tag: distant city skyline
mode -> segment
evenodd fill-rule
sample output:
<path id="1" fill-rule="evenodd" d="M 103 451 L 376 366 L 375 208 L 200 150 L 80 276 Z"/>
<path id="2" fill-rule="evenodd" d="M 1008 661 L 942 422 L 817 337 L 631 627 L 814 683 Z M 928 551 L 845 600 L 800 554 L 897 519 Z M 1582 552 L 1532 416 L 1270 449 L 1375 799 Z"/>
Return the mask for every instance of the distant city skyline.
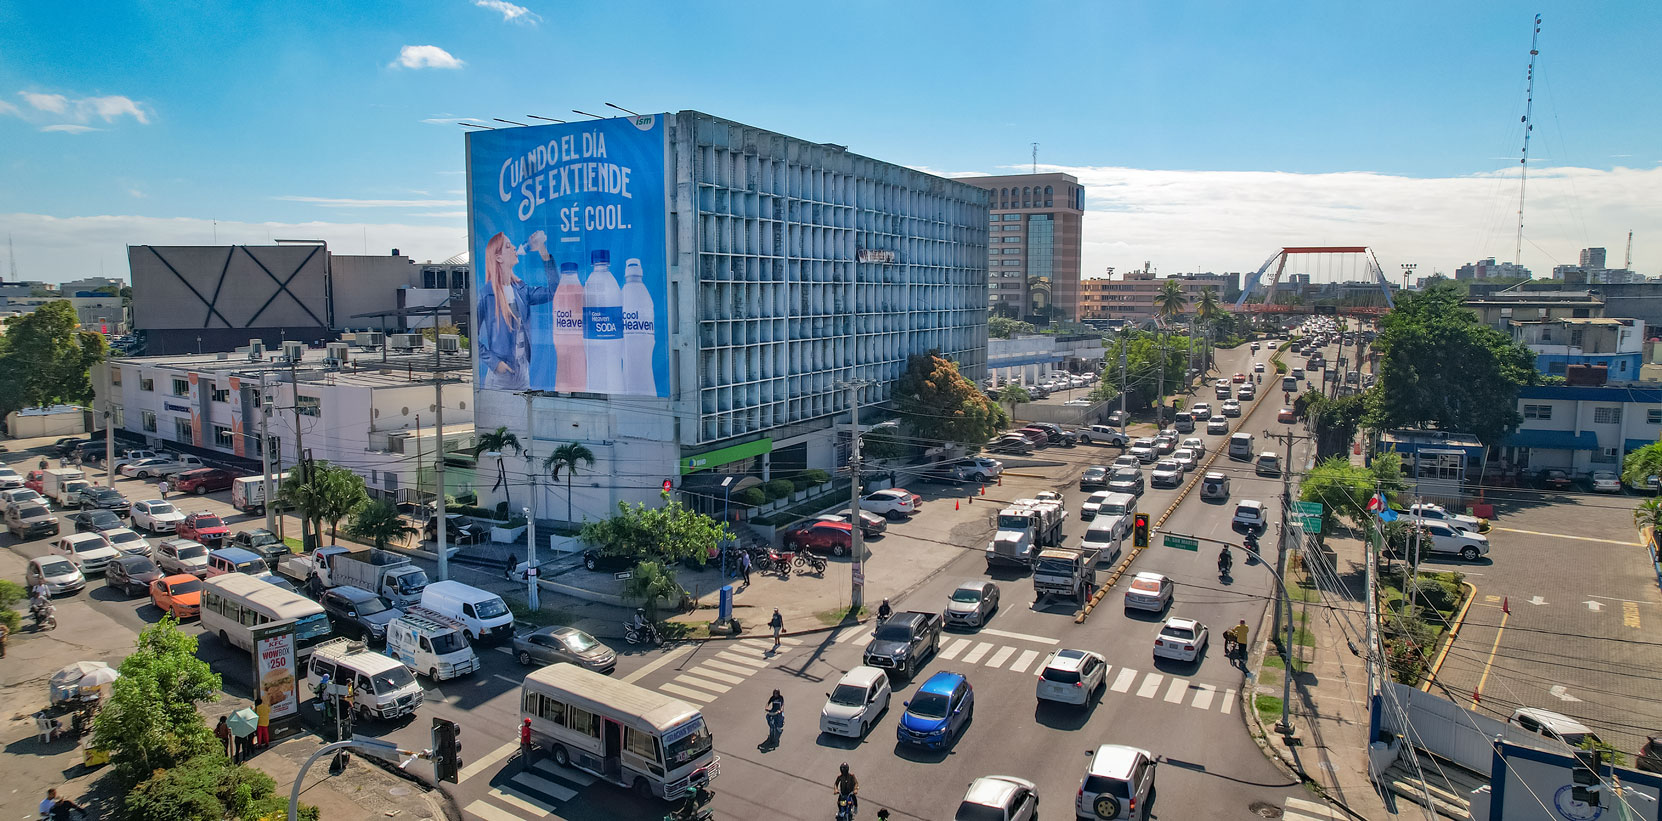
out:
<path id="1" fill-rule="evenodd" d="M 1418 277 L 1489 257 L 1514 260 L 1524 77 L 1532 12 L 1501 1 L 1356 7 L 1302 1 L 1270 11 L 1221 3 L 1054 7 L 1049 14 L 1010 15 L 1008 6 L 982 2 L 782 7 L 766 17 L 718 4 L 691 21 L 673 21 L 652 1 L 569 7 L 496 0 L 451 0 L 430 4 L 172 6 L 16 4 L 0 13 L 0 131 L 9 149 L 0 164 L 0 232 L 12 234 L 15 251 L 0 255 L 0 276 L 51 281 L 125 274 L 125 244 L 267 243 L 274 239 L 326 239 L 335 252 L 384 254 L 396 247 L 418 260 L 441 260 L 465 250 L 462 123 L 618 113 L 606 101 L 644 112 L 696 109 L 946 175 L 1027 173 L 1036 170 L 1072 174 L 1086 188 L 1082 277 L 1153 264 L 1160 271 L 1253 271 L 1282 244 L 1362 244 L 1375 248 L 1388 277 L 1413 262 Z M 1649 52 L 1662 7 L 1545 3 L 1522 263 L 1539 277 L 1599 246 L 1619 265 L 1631 228 L 1635 271 L 1662 274 L 1662 155 L 1654 77 L 1630 56 Z M 852 67 L 796 60 L 803 32 L 847 23 L 851 16 L 880 23 L 862 28 L 864 62 Z M 993 58 L 1054 39 L 1058 31 L 1108 47 L 1048 50 L 1043 64 Z M 295 27 L 295 14 L 329 21 L 326 27 Z M 743 64 L 715 44 L 743 44 Z M 606 31 L 617 48 L 595 45 L 593 31 Z"/>

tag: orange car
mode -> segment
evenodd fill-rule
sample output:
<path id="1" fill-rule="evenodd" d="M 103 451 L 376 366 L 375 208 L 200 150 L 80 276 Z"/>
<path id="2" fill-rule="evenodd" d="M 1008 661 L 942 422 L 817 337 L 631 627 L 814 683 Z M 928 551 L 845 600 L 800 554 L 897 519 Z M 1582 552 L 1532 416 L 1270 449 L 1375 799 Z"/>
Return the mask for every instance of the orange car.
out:
<path id="1" fill-rule="evenodd" d="M 199 616 L 203 582 L 195 576 L 188 574 L 179 574 L 164 577 L 151 583 L 150 596 L 153 605 L 164 612 L 180 620 Z"/>
<path id="2" fill-rule="evenodd" d="M 1291 409 L 1283 408 L 1278 412 L 1278 423 L 1294 423 L 1296 420 L 1295 412 Z"/>

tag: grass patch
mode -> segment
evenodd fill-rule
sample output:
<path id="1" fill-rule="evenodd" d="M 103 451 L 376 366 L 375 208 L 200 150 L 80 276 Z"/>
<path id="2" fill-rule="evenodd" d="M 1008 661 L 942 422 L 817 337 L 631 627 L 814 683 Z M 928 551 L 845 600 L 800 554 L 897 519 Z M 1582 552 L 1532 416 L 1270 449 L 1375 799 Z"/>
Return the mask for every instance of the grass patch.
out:
<path id="1" fill-rule="evenodd" d="M 1272 724 L 1280 721 L 1282 709 L 1282 701 L 1280 697 L 1260 694 L 1255 696 L 1254 705 L 1260 719 L 1266 723 Z"/>
<path id="2" fill-rule="evenodd" d="M 567 626 L 573 624 L 577 621 L 576 613 L 567 608 L 544 608 L 536 610 L 532 610 L 523 602 L 517 599 L 509 599 L 507 603 L 511 612 L 517 621 L 523 621 L 539 627 L 554 626 Z"/>
<path id="3" fill-rule="evenodd" d="M 815 613 L 815 617 L 823 626 L 834 626 L 849 621 L 854 621 L 869 615 L 870 611 L 862 606 L 857 610 L 850 608 L 836 608 Z"/>
<path id="4" fill-rule="evenodd" d="M 1258 674 L 1258 684 L 1265 686 L 1276 686 L 1281 680 L 1281 674 L 1270 670 L 1260 670 Z"/>
<path id="5" fill-rule="evenodd" d="M 1311 633 L 1307 628 L 1299 627 L 1293 631 L 1293 640 L 1295 645 L 1314 647 L 1315 642 Z"/>
<path id="6" fill-rule="evenodd" d="M 284 537 L 281 541 L 289 548 L 292 553 L 304 553 L 304 546 L 301 539 L 293 537 Z"/>
<path id="7" fill-rule="evenodd" d="M 1281 655 L 1271 654 L 1267 654 L 1263 660 L 1263 667 L 1272 668 L 1279 670 L 1284 668 L 1284 663 Z M 1293 668 L 1296 673 L 1302 673 L 1306 671 L 1309 663 L 1301 659 L 1295 657 L 1293 663 Z M 1266 675 L 1261 672 L 1260 676 Z M 1295 632 L 1295 640 L 1297 635 Z"/>
<path id="8" fill-rule="evenodd" d="M 1287 586 L 1287 594 L 1294 603 L 1319 603 L 1321 594 L 1309 580 L 1300 580 Z"/>

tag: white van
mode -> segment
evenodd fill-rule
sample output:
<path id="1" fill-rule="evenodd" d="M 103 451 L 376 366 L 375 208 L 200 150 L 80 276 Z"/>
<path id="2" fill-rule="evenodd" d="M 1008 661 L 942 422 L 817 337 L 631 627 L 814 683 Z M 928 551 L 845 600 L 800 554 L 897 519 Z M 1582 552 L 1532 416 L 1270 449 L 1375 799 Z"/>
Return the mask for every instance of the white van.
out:
<path id="1" fill-rule="evenodd" d="M 387 625 L 386 652 L 417 674 L 425 673 L 434 681 L 448 680 L 479 670 L 479 660 L 463 634 L 461 625 L 436 612 L 414 605 Z"/>
<path id="2" fill-rule="evenodd" d="M 1228 454 L 1231 459 L 1242 460 L 1251 460 L 1254 456 L 1254 438 L 1252 434 L 1243 432 L 1237 432 L 1231 436 L 1228 448 Z"/>
<path id="3" fill-rule="evenodd" d="M 1255 471 L 1257 475 L 1266 476 L 1279 476 L 1281 472 L 1281 460 L 1278 454 L 1266 451 L 1258 455 L 1255 464 Z"/>
<path id="4" fill-rule="evenodd" d="M 333 697 L 346 695 L 349 682 L 352 688 L 354 714 L 360 721 L 372 718 L 392 719 L 413 713 L 423 702 L 423 691 L 413 675 L 399 662 L 387 656 L 368 650 L 364 644 L 338 638 L 318 645 L 312 653 L 309 666 L 311 679 L 320 680 L 327 674 L 330 680 L 326 695 Z"/>
<path id="5" fill-rule="evenodd" d="M 507 639 L 512 637 L 513 617 L 501 596 L 452 580 L 429 583 L 421 592 L 420 606 L 461 624 L 468 640 L 476 642 L 488 639 Z"/>

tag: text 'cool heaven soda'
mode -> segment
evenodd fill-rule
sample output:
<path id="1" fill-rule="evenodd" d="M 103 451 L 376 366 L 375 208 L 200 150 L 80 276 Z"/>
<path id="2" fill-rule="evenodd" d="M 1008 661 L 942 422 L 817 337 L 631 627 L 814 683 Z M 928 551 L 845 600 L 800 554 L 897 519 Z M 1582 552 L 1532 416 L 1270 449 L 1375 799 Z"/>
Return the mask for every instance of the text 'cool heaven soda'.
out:
<path id="1" fill-rule="evenodd" d="M 639 259 L 632 258 L 626 261 L 625 280 L 621 295 L 624 350 L 624 376 L 623 393 L 631 395 L 657 395 L 653 366 L 653 353 L 655 342 L 655 312 L 651 296 L 643 281 L 642 267 Z"/>
<path id="2" fill-rule="evenodd" d="M 622 292 L 609 266 L 609 251 L 597 250 L 591 253 L 592 270 L 584 284 L 583 327 L 587 369 L 587 392 L 619 395 L 623 391 L 623 353 Z"/>

